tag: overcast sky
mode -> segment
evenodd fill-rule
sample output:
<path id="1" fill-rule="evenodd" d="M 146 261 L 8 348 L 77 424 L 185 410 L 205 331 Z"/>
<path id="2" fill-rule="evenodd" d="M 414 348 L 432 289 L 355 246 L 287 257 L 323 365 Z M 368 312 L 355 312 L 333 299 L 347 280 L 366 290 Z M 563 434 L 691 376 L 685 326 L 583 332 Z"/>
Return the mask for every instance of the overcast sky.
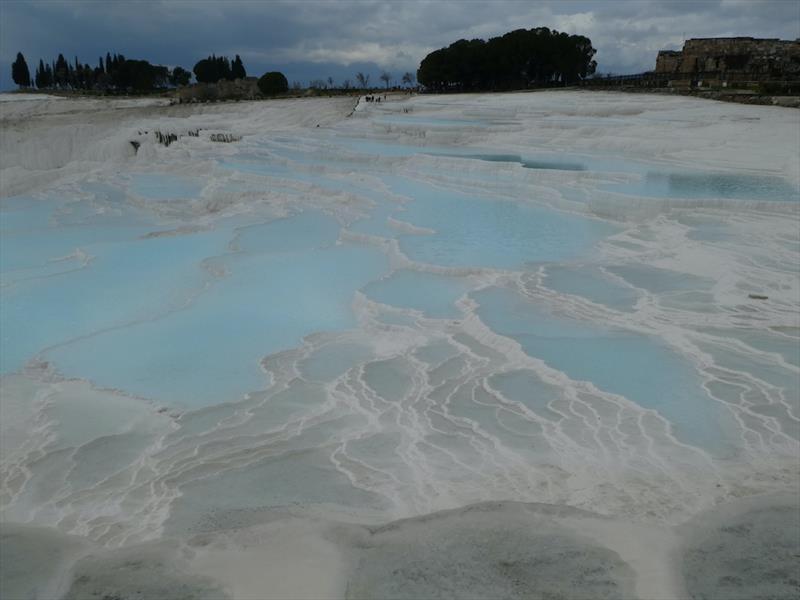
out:
<path id="1" fill-rule="evenodd" d="M 25 55 L 32 73 L 39 58 L 52 59 L 61 51 L 71 61 L 77 55 L 81 61 L 96 65 L 98 57 L 110 51 L 171 66 L 180 65 L 190 70 L 197 60 L 211 54 L 241 56 L 250 76 L 277 69 L 285 73 L 290 82 L 333 77 L 338 83 L 360 71 L 370 72 L 374 82 L 383 69 L 399 80 L 405 71 L 415 72 L 421 59 L 429 52 L 463 38 L 487 38 L 520 28 L 544 27 L 588 36 L 597 50 L 598 72 L 630 73 L 653 69 L 658 49 L 678 49 L 690 37 L 748 36 L 793 39 L 800 37 L 800 0 L 591 0 L 524 1 L 506 0 L 283 1 L 185 0 L 136 1 L 132 0 L 0 0 L 0 89 L 11 89 L 10 65 L 19 50 Z"/>

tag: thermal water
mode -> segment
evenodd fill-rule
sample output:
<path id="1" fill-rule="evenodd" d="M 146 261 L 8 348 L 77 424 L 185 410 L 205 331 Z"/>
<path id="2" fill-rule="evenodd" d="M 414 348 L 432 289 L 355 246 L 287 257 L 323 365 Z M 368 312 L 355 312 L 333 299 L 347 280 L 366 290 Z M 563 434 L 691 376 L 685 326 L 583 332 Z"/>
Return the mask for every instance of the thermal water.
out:
<path id="1" fill-rule="evenodd" d="M 611 152 L 589 152 L 579 144 L 558 150 L 538 141 L 539 128 L 610 127 L 604 116 L 530 120 L 481 101 L 458 112 L 430 99 L 407 101 L 416 114 L 376 105 L 328 127 L 249 135 L 237 143 L 204 147 L 203 162 L 186 152 L 160 162 L 158 170 L 113 169 L 0 202 L 0 351 L 6 439 L 15 440 L 4 453 L 2 507 L 5 520 L 57 528 L 108 547 L 264 524 L 280 511 L 344 522 L 379 523 L 487 501 L 553 504 L 664 524 L 676 523 L 709 506 L 710 498 L 784 489 L 800 440 L 797 203 L 797 189 L 785 177 Z M 367 561 L 355 588 L 374 591 L 394 549 Z M 622 587 L 629 585 L 627 566 L 609 566 Z M 405 548 L 402 535 L 385 543 Z"/>

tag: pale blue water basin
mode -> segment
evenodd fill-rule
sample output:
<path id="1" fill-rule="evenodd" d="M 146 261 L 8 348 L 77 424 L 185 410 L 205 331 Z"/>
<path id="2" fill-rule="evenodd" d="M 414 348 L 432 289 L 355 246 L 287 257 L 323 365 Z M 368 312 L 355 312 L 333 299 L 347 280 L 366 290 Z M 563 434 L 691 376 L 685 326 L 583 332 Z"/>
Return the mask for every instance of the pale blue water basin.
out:
<path id="1" fill-rule="evenodd" d="M 313 381 L 325 382 L 330 381 L 341 375 L 355 365 L 368 359 L 374 355 L 372 349 L 364 345 L 353 343 L 341 343 L 328 345 L 316 350 L 301 363 L 301 371 L 303 376 Z"/>
<path id="2" fill-rule="evenodd" d="M 295 253 L 334 245 L 338 240 L 341 228 L 336 219 L 315 211 L 300 213 L 284 219 L 280 219 L 262 224 L 250 226 L 241 229 L 236 239 L 237 250 L 249 253 Z"/>
<path id="3" fill-rule="evenodd" d="M 247 392 L 265 387 L 268 381 L 259 364 L 264 356 L 299 345 L 303 337 L 314 332 L 348 329 L 356 325 L 351 305 L 355 291 L 387 271 L 387 258 L 375 249 L 344 244 L 332 247 L 308 248 L 306 243 L 294 252 L 275 251 L 274 247 L 259 248 L 248 242 L 244 247 L 254 249 L 216 259 L 215 265 L 226 273 L 188 307 L 158 319 L 115 330 L 71 344 L 46 355 L 66 374 L 88 378 L 102 386 L 113 387 L 180 406 L 197 407 L 237 399 Z M 267 237 L 285 227 L 291 230 L 295 225 L 290 217 L 250 231 L 248 237 L 255 238 L 258 232 Z M 328 240 L 320 239 L 319 246 L 324 246 Z"/>
<path id="4" fill-rule="evenodd" d="M 401 248 L 412 260 L 450 267 L 491 267 L 505 269 L 519 269 L 530 263 L 571 259 L 585 254 L 598 241 L 619 231 L 618 227 L 606 222 L 558 212 L 529 204 L 489 199 L 459 193 L 401 177 L 385 176 L 384 180 L 394 192 L 413 200 L 399 216 L 415 225 L 435 230 L 436 234 L 421 236 L 404 234 L 399 236 Z"/>
<path id="5" fill-rule="evenodd" d="M 557 316 L 528 301 L 513 291 L 503 288 L 490 288 L 473 294 L 480 305 L 478 315 L 493 331 L 517 340 L 529 355 L 542 359 L 549 365 L 565 373 L 573 379 L 589 381 L 602 390 L 623 396 L 645 408 L 656 410 L 673 424 L 675 435 L 681 440 L 716 453 L 726 454 L 730 449 L 725 437 L 731 417 L 705 393 L 699 375 L 687 361 L 652 338 Z"/>
<path id="6" fill-rule="evenodd" d="M 390 225 L 388 219 L 391 217 L 397 219 L 403 220 L 403 212 L 397 212 L 402 210 L 397 203 L 384 199 L 375 201 L 375 205 L 366 217 L 356 220 L 347 227 L 351 232 L 387 238 L 395 238 L 398 234 L 398 230 Z"/>
<path id="7" fill-rule="evenodd" d="M 63 226 L 106 225 L 112 227 L 127 227 L 138 223 L 143 224 L 152 223 L 152 215 L 148 215 L 143 208 L 130 203 L 127 192 L 120 185 L 125 185 L 125 180 L 115 179 L 113 184 L 107 181 L 89 181 L 81 184 L 81 195 L 76 198 L 69 194 L 55 196 L 59 200 L 64 199 L 54 215 L 54 221 L 58 224 Z"/>
<path id="8" fill-rule="evenodd" d="M 131 188 L 133 192 L 145 198 L 159 200 L 194 198 L 199 196 L 203 186 L 201 182 L 189 178 L 169 174 L 147 173 L 136 173 L 131 176 Z"/>
<path id="9" fill-rule="evenodd" d="M 634 160 L 612 159 L 586 155 L 536 155 L 525 156 L 514 154 L 471 152 L 467 151 L 433 152 L 426 152 L 489 162 L 516 163 L 527 169 L 534 169 L 631 174 L 638 176 L 634 181 L 601 185 L 603 189 L 628 195 L 658 198 L 697 199 L 766 200 L 789 202 L 800 202 L 800 189 L 781 177 L 774 176 L 720 172 L 694 171 L 686 169 L 670 169 Z"/>
<path id="10" fill-rule="evenodd" d="M 353 153 L 353 156 L 342 156 L 332 157 L 333 161 L 352 162 L 358 159 L 358 155 L 377 156 L 392 158 L 405 158 L 417 155 L 437 156 L 502 163 L 517 163 L 526 168 L 574 171 L 584 171 L 589 169 L 589 162 L 584 158 L 572 155 L 538 154 L 523 156 L 519 154 L 494 152 L 475 147 L 455 147 L 424 145 L 425 146 L 341 136 L 332 141 L 337 145 Z"/>
<path id="11" fill-rule="evenodd" d="M 404 363 L 399 359 L 389 359 L 371 362 L 364 366 L 363 380 L 372 390 L 382 398 L 391 402 L 398 401 L 406 395 L 413 386 L 413 377 L 404 367 Z"/>
<path id="12" fill-rule="evenodd" d="M 762 393 L 752 389 L 747 392 L 741 388 L 735 391 L 743 394 L 744 398 L 749 404 L 749 409 L 756 413 L 775 419 L 782 432 L 800 442 L 800 379 L 796 371 L 788 369 L 765 357 L 755 355 L 751 352 L 734 348 L 728 348 L 712 342 L 696 341 L 697 346 L 703 351 L 711 355 L 716 365 L 737 373 L 750 374 L 781 389 L 782 403 L 775 402 L 774 398 L 769 399 Z M 718 387 L 713 391 L 719 391 Z"/>
<path id="13" fill-rule="evenodd" d="M 98 331 L 158 315 L 171 307 L 180 306 L 194 293 L 201 288 L 208 275 L 201 267 L 200 261 L 205 257 L 225 252 L 233 231 L 224 229 L 187 236 L 140 238 L 145 229 L 134 228 L 124 231 L 98 231 L 86 227 L 77 239 L 73 239 L 74 231 L 55 228 L 52 233 L 56 237 L 66 232 L 65 248 L 72 248 L 76 243 L 94 258 L 85 267 L 53 276 L 17 281 L 3 288 L 3 299 L 0 303 L 0 372 L 7 373 L 17 370 L 42 349 Z M 20 236 L 11 240 L 26 247 L 40 238 Z M 115 241 L 108 240 L 112 234 L 120 237 Z"/>
<path id="14" fill-rule="evenodd" d="M 633 182 L 602 185 L 603 189 L 629 195 L 659 198 L 757 200 L 769 200 L 787 202 L 800 202 L 800 189 L 782 177 L 742 173 L 697 171 L 687 168 L 673 168 L 626 158 L 612 158 L 590 154 L 544 153 L 535 151 L 525 155 L 485 150 L 477 147 L 468 148 L 419 146 L 343 137 L 336 142 L 356 152 L 393 157 L 406 157 L 418 154 L 429 154 L 502 163 L 516 163 L 528 169 L 535 169 L 630 174 L 638 176 Z M 419 125 L 425 124 L 429 119 L 421 119 Z M 401 117 L 411 123 L 413 117 Z"/>
<path id="15" fill-rule="evenodd" d="M 630 195 L 663 198 L 709 199 L 762 200 L 793 202 L 800 202 L 800 190 L 785 180 L 779 177 L 729 173 L 671 172 L 656 170 L 648 170 L 640 180 L 628 183 L 611 185 L 607 189 Z"/>
<path id="16" fill-rule="evenodd" d="M 234 158 L 226 158 L 218 160 L 217 164 L 224 169 L 229 170 L 268 176 L 280 176 L 291 177 L 292 172 L 287 166 L 275 163 L 268 160 L 257 160 L 256 156 L 245 155 Z"/>
<path id="17" fill-rule="evenodd" d="M 6 230 L 0 236 L 0 271 L 5 275 L 13 271 L 30 269 L 40 267 L 74 253 L 79 249 L 87 251 L 94 245 L 132 239 L 145 234 L 151 229 L 143 225 L 120 228 L 97 227 L 89 226 L 55 226 L 38 228 Z"/>
<path id="18" fill-rule="evenodd" d="M 445 153 L 449 151 L 444 148 L 438 149 L 427 146 L 423 147 L 407 144 L 385 142 L 343 135 L 338 137 L 333 141 L 338 145 L 352 152 L 367 155 L 399 158 L 428 153 L 432 154 Z"/>
<path id="19" fill-rule="evenodd" d="M 539 416 L 554 421 L 559 421 L 564 418 L 549 406 L 552 401 L 561 398 L 561 390 L 542 381 L 534 372 L 526 370 L 516 370 L 492 376 L 489 381 L 491 387 L 497 390 L 507 399 L 520 402 Z"/>
<path id="20" fill-rule="evenodd" d="M 373 189 L 368 184 L 292 169 L 287 166 L 270 161 L 275 159 L 268 157 L 260 158 L 255 155 L 249 155 L 238 160 L 224 159 L 219 164 L 224 168 L 311 184 L 326 189 L 337 192 L 347 192 L 370 201 L 374 204 L 365 216 L 349 224 L 348 229 L 356 233 L 391 238 L 397 236 L 397 230 L 389 225 L 387 219 L 392 216 L 402 218 L 402 213 L 396 214 L 400 207 L 378 190 Z M 317 164 L 313 158 L 296 152 L 285 152 L 286 156 L 294 161 L 310 165 Z M 339 161 L 335 156 L 321 164 L 332 164 Z"/>
<path id="21" fill-rule="evenodd" d="M 714 285 L 714 281 L 708 278 L 659 268 L 640 265 L 622 265 L 606 267 L 608 271 L 620 277 L 632 285 L 655 294 L 688 291 L 708 290 Z"/>
<path id="22" fill-rule="evenodd" d="M 603 189 L 628 195 L 658 198 L 695 199 L 769 200 L 792 202 L 800 201 L 800 190 L 785 179 L 777 176 L 722 172 L 696 171 L 689 168 L 672 168 L 627 158 L 608 158 L 591 155 L 564 155 L 557 158 L 537 156 L 522 160 L 522 164 L 528 168 L 545 168 L 563 170 L 584 170 L 602 173 L 616 173 L 637 175 L 631 182 L 602 185 Z"/>
<path id="23" fill-rule="evenodd" d="M 137 211 L 129 207 L 109 206 L 105 199 L 101 202 L 70 200 L 52 197 L 45 198 L 15 197 L 0 200 L 0 275 L 7 278 L 12 271 L 32 269 L 44 266 L 74 253 L 77 248 L 90 244 L 129 238 L 144 232 L 148 224 Z"/>
<path id="24" fill-rule="evenodd" d="M 474 154 L 464 153 L 453 153 L 446 156 L 491 162 L 508 163 L 516 163 L 527 169 L 560 170 L 567 171 L 585 171 L 589 168 L 586 163 L 577 159 L 571 159 L 561 160 L 553 157 L 547 158 L 542 157 L 526 158 L 517 154 L 494 154 L 488 153 L 482 154 L 478 153 Z"/>
<path id="25" fill-rule="evenodd" d="M 8 232 L 21 231 L 47 227 L 50 223 L 53 213 L 61 203 L 52 200 L 20 196 L 0 199 L 0 230 L 4 235 Z"/>
<path id="26" fill-rule="evenodd" d="M 589 169 L 591 164 L 597 167 L 598 163 L 579 156 L 572 155 L 534 154 L 527 156 L 511 153 L 499 153 L 472 147 L 465 148 L 427 145 L 421 146 L 391 142 L 387 142 L 342 136 L 334 140 L 336 144 L 352 152 L 365 155 L 398 158 L 404 158 L 416 155 L 427 155 L 502 163 L 517 163 L 526 168 L 574 171 L 585 171 Z"/>
<path id="27" fill-rule="evenodd" d="M 405 114 L 399 114 L 395 115 L 376 117 L 373 121 L 378 123 L 437 127 L 487 127 L 489 123 L 479 119 L 466 119 L 414 116 Z"/>
<path id="28" fill-rule="evenodd" d="M 800 368 L 800 341 L 795 337 L 786 336 L 768 329 L 724 329 L 708 327 L 697 328 L 698 331 L 705 332 L 724 338 L 729 338 L 738 340 L 756 349 L 778 355 L 790 365 Z M 797 387 L 800 388 L 800 378 L 797 378 Z"/>
<path id="29" fill-rule="evenodd" d="M 545 286 L 553 290 L 582 297 L 596 303 L 601 304 L 620 311 L 631 311 L 638 299 L 638 295 L 635 290 L 612 281 L 598 268 L 586 266 L 581 267 L 549 266 L 546 270 Z"/>
<path id="30" fill-rule="evenodd" d="M 313 172 L 301 170 L 276 162 L 273 154 L 262 156 L 255 154 L 248 154 L 232 159 L 223 159 L 217 162 L 223 169 L 278 178 L 306 183 L 335 191 L 348 192 L 375 201 L 386 199 L 368 185 L 352 178 L 350 171 L 343 173 L 349 178 L 336 178 Z M 315 161 L 313 157 L 295 152 L 287 152 L 293 162 L 305 167 L 312 167 L 318 164 L 337 163 L 336 159 L 332 158 L 328 161 Z"/>
<path id="31" fill-rule="evenodd" d="M 403 269 L 396 271 L 388 278 L 368 284 L 363 290 L 369 298 L 382 303 L 403 308 L 409 308 L 423 312 L 427 317 L 450 319 L 461 318 L 462 314 L 455 305 L 455 301 L 466 293 L 472 287 L 465 279 Z"/>

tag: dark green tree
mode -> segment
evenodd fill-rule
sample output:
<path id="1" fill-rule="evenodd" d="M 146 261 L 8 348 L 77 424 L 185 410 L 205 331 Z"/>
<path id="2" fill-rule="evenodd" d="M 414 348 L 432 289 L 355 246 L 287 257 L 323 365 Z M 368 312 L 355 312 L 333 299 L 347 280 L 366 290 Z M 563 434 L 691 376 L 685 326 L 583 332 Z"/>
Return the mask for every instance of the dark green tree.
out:
<path id="1" fill-rule="evenodd" d="M 175 86 L 185 86 L 189 84 L 191 77 L 191 73 L 179 66 L 176 66 L 172 71 L 170 78 L 170 83 Z"/>
<path id="2" fill-rule="evenodd" d="M 214 64 L 210 57 L 207 59 L 203 59 L 199 61 L 194 65 L 193 70 L 196 80 L 200 83 L 212 83 L 217 81 Z"/>
<path id="3" fill-rule="evenodd" d="M 132 60 L 124 59 L 118 62 L 117 69 L 117 75 L 118 87 L 125 90 L 144 91 L 152 89 L 165 87 L 169 82 L 169 71 L 167 67 L 151 64 L 147 61 L 143 60 Z"/>
<path id="4" fill-rule="evenodd" d="M 521 29 L 487 40 L 459 40 L 448 47 L 434 51 L 424 58 L 417 73 L 417 80 L 428 88 L 444 91 L 451 90 L 465 90 L 521 89 L 531 86 L 567 84 L 594 74 L 597 65 L 593 59 L 595 52 L 590 40 L 584 36 L 570 35 L 545 28 L 536 28 L 528 30 Z"/>
<path id="5" fill-rule="evenodd" d="M 62 54 L 59 54 L 54 66 L 54 78 L 56 86 L 60 88 L 66 88 L 69 83 L 69 65 Z"/>
<path id="6" fill-rule="evenodd" d="M 29 68 L 22 53 L 18 52 L 16 59 L 12 64 L 12 79 L 18 86 L 27 88 L 31 86 L 31 80 Z"/>
<path id="7" fill-rule="evenodd" d="M 54 87 L 70 89 L 113 91 L 144 91 L 166 87 L 173 83 L 173 75 L 167 67 L 159 65 L 153 65 L 144 60 L 128 60 L 122 55 L 107 53 L 105 61 L 101 56 L 96 67 L 81 63 L 78 57 L 75 57 L 74 64 L 65 60 L 62 54 L 50 64 L 40 60 L 34 78 L 37 87 L 44 89 Z M 181 81 L 188 83 L 191 74 L 178 67 L 175 71 Z"/>
<path id="8" fill-rule="evenodd" d="M 231 80 L 235 79 L 232 70 L 230 60 L 225 57 L 218 57 L 212 55 L 195 63 L 193 71 L 198 82 L 205 83 L 215 83 L 223 79 L 227 80 Z M 244 68 L 242 64 L 242 72 Z"/>
<path id="9" fill-rule="evenodd" d="M 37 88 L 42 89 L 48 88 L 50 86 L 50 82 L 47 79 L 47 75 L 44 63 L 42 59 L 40 59 L 39 64 L 36 70 L 35 77 L 35 83 Z"/>
<path id="10" fill-rule="evenodd" d="M 261 93 L 267 96 L 271 96 L 281 94 L 288 91 L 288 81 L 282 72 L 266 72 L 258 81 L 258 86 Z"/>
<path id="11" fill-rule="evenodd" d="M 245 79 L 247 75 L 245 68 L 239 55 L 237 54 L 231 66 L 231 71 L 233 79 Z"/>

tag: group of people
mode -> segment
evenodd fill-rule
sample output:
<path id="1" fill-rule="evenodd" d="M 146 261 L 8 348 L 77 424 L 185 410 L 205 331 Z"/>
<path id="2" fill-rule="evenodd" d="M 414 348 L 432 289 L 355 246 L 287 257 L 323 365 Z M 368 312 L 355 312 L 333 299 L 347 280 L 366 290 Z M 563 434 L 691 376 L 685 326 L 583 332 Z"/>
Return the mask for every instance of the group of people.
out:
<path id="1" fill-rule="evenodd" d="M 368 102 L 376 102 L 380 103 L 381 99 L 380 95 L 367 95 L 369 96 L 365 96 L 365 101 Z M 386 95 L 384 95 L 382 99 L 386 100 Z"/>

